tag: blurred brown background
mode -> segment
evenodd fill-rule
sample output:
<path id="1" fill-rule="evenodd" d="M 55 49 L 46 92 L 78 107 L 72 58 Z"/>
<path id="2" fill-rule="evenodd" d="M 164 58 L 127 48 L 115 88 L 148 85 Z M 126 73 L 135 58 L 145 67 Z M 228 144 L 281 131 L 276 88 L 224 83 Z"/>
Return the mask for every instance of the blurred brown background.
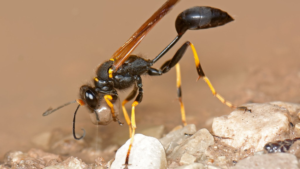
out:
<path id="1" fill-rule="evenodd" d="M 80 85 L 90 81 L 98 65 L 111 57 L 115 50 L 119 48 L 146 19 L 165 2 L 161 0 L 142 1 L 138 0 L 131 0 L 101 1 L 97 0 L 87 1 L 70 0 L 66 1 L 48 1 L 29 0 L 25 1 L 0 1 L 0 75 L 1 79 L 0 98 L 1 107 L 0 124 L 0 156 L 10 150 L 25 150 L 31 147 L 30 141 L 33 136 L 44 131 L 50 131 L 55 128 L 65 128 L 71 131 L 73 114 L 76 105 L 69 106 L 48 117 L 42 117 L 42 113 L 51 106 L 55 107 L 77 98 Z M 237 0 L 219 1 L 182 0 L 168 15 L 163 18 L 147 36 L 134 53 L 150 59 L 155 57 L 176 35 L 174 24 L 175 19 L 180 12 L 192 6 L 213 6 L 226 11 L 235 18 L 235 21 L 218 28 L 196 31 L 189 31 L 181 40 L 155 67 L 159 67 L 167 59 L 171 58 L 180 45 L 188 40 L 194 43 L 198 51 L 203 68 L 218 92 L 226 98 L 236 104 L 242 104 L 248 101 L 261 101 L 278 100 L 300 102 L 299 84 L 300 78 L 300 47 L 300 19 L 299 10 L 300 2 L 296 0 L 284 1 L 279 0 L 253 1 L 241 1 Z M 176 99 L 176 89 L 175 70 L 161 77 L 144 77 L 144 99 L 137 109 L 137 126 L 164 124 L 168 130 L 181 123 L 179 105 Z M 189 49 L 181 63 L 183 85 L 183 98 L 186 108 L 188 123 L 195 123 L 198 128 L 210 126 L 212 117 L 228 114 L 231 110 L 214 98 L 206 85 L 203 81 L 195 82 L 197 76 L 191 51 Z M 90 120 L 86 109 L 80 108 L 77 119 L 77 128 L 94 128 L 94 132 L 88 131 L 87 135 L 94 135 L 96 130 Z M 127 126 L 121 127 L 115 123 L 100 128 L 101 134 L 110 133 L 121 128 L 127 131 Z M 251 91 L 260 90 L 264 97 L 256 97 L 251 95 L 247 89 L 252 87 Z M 271 78 L 270 83 L 259 84 L 267 78 Z M 120 92 L 123 99 L 129 91 Z M 289 95 L 281 95 L 288 90 Z M 285 82 L 287 75 L 290 81 Z"/>

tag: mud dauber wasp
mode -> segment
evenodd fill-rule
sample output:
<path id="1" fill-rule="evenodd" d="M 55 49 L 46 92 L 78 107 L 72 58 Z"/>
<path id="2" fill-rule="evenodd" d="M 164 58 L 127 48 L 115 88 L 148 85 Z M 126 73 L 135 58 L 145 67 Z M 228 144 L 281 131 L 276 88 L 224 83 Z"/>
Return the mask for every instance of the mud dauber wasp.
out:
<path id="1" fill-rule="evenodd" d="M 231 103 L 225 100 L 222 96 L 217 93 L 209 80 L 205 75 L 202 69 L 197 53 L 193 44 L 188 41 L 183 44 L 171 59 L 167 61 L 158 69 L 151 67 L 174 46 L 184 34 L 188 30 L 192 30 L 205 29 L 220 26 L 232 21 L 232 17 L 222 10 L 210 7 L 198 6 L 188 9 L 179 14 L 175 22 L 176 30 L 178 34 L 167 47 L 162 50 L 153 60 L 147 60 L 135 55 L 130 55 L 133 51 L 140 43 L 148 33 L 160 19 L 164 17 L 179 0 L 169 0 L 160 8 L 113 54 L 111 59 L 100 65 L 96 71 L 96 76 L 93 80 L 95 86 L 87 85 L 80 86 L 80 99 L 67 103 L 55 109 L 48 109 L 43 115 L 45 116 L 69 104 L 77 102 L 78 106 L 74 114 L 73 125 L 73 135 L 76 140 L 82 139 L 85 135 L 85 130 L 81 137 L 75 136 L 75 119 L 77 111 L 80 106 L 85 105 L 90 109 L 93 123 L 99 125 L 106 125 L 112 121 L 122 124 L 118 119 L 121 106 L 118 95 L 117 90 L 124 89 L 134 86 L 132 91 L 122 103 L 122 108 L 125 119 L 129 127 L 131 141 L 126 158 L 125 165 L 128 165 L 130 152 L 132 145 L 136 127 L 135 116 L 135 107 L 142 101 L 143 95 L 143 88 L 141 75 L 146 74 L 153 76 L 160 76 L 167 72 L 176 65 L 177 83 L 177 93 L 181 108 L 182 121 L 185 126 L 186 124 L 184 106 L 181 97 L 181 82 L 179 62 L 189 45 L 193 51 L 197 72 L 199 76 L 198 80 L 201 78 L 206 82 L 213 94 L 223 103 L 232 108 L 236 108 Z M 132 105 L 131 117 L 130 119 L 125 108 L 125 103 L 136 98 Z"/>

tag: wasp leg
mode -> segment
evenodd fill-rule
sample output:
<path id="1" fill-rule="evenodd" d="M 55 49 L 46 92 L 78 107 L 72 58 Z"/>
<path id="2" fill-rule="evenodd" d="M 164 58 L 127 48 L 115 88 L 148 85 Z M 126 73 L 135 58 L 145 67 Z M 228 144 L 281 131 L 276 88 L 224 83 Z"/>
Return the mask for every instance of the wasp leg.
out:
<path id="1" fill-rule="evenodd" d="M 189 46 L 191 47 L 194 57 L 196 67 L 197 71 L 197 72 L 199 76 L 197 80 L 199 80 L 201 78 L 205 81 L 211 90 L 213 95 L 218 98 L 221 102 L 231 108 L 235 108 L 237 106 L 235 106 L 231 103 L 225 100 L 222 96 L 217 93 L 210 81 L 205 75 L 200 63 L 198 56 L 198 55 L 194 46 L 191 42 L 187 41 L 179 50 L 179 51 L 181 50 L 183 51 L 179 52 L 178 51 L 174 57 L 176 57 L 177 53 L 181 54 L 182 55 L 184 54 L 186 48 Z M 176 60 L 177 62 L 179 61 L 182 56 L 180 56 L 178 56 L 179 59 L 173 58 L 174 59 L 170 60 L 169 67 L 166 67 L 170 69 L 175 63 L 176 65 Z"/>
<path id="2" fill-rule="evenodd" d="M 116 117 L 113 103 L 111 101 L 113 100 L 112 95 L 105 95 L 104 98 L 108 106 L 110 107 L 112 115 L 114 121 L 116 121 L 121 125 L 124 123 L 121 123 L 117 117 Z"/>
<path id="3" fill-rule="evenodd" d="M 182 95 L 181 84 L 181 80 L 180 67 L 178 62 L 176 65 L 177 87 L 177 93 L 178 99 L 180 103 L 181 111 L 182 122 L 185 127 L 187 125 L 186 120 L 184 105 L 182 101 Z M 157 76 L 162 75 L 162 74 L 167 72 L 168 71 L 164 72 L 162 70 L 158 70 L 154 68 L 150 68 L 147 73 L 152 76 Z M 165 65 L 166 65 L 165 63 L 162 67 Z"/>
<path id="4" fill-rule="evenodd" d="M 187 125 L 186 120 L 185 110 L 184 105 L 182 99 L 181 81 L 181 78 L 180 67 L 179 63 L 176 64 L 176 68 L 177 84 L 177 93 L 178 99 L 180 103 L 181 111 L 182 122 L 184 125 L 185 126 Z"/>
<path id="5" fill-rule="evenodd" d="M 182 101 L 182 96 L 181 83 L 181 79 L 180 68 L 179 63 L 177 63 L 176 66 L 177 85 L 177 93 L 178 99 L 180 103 L 181 111 L 182 122 L 185 127 L 187 125 L 186 120 L 185 110 L 184 105 Z M 162 74 L 167 72 L 170 68 L 168 68 L 168 70 L 164 72 L 163 71 L 164 68 L 162 70 L 158 70 L 154 68 L 150 68 L 148 71 L 148 74 L 152 76 L 162 75 Z M 170 63 L 170 61 L 167 61 L 162 67 L 164 67 L 164 65 L 168 65 L 166 63 Z M 177 61 L 178 62 L 180 60 L 180 59 Z"/>
<path id="6" fill-rule="evenodd" d="M 185 110 L 184 105 L 182 99 L 181 80 L 180 67 L 178 62 L 182 57 L 186 50 L 188 46 L 185 43 L 176 53 L 173 57 L 173 58 L 167 61 L 162 65 L 160 70 L 158 70 L 154 68 L 150 68 L 147 73 L 152 76 L 163 75 L 161 74 L 168 72 L 175 64 L 176 66 L 177 85 L 177 93 L 178 99 L 180 103 L 181 111 L 182 122 L 185 127 L 187 125 L 186 120 Z M 157 57 L 151 62 L 156 62 Z"/>
<path id="7" fill-rule="evenodd" d="M 161 67 L 161 73 L 165 73 L 167 72 L 179 62 L 186 50 L 188 46 L 190 46 L 192 50 L 194 56 L 197 72 L 199 76 L 197 80 L 198 80 L 201 78 L 205 81 L 211 90 L 213 95 L 218 98 L 221 102 L 231 108 L 237 108 L 233 104 L 225 100 L 222 96 L 218 94 L 212 85 L 209 79 L 205 76 L 204 71 L 203 71 L 199 60 L 198 55 L 194 46 L 191 42 L 188 41 L 182 45 L 173 57 L 173 58 L 165 62 Z"/>
<path id="8" fill-rule="evenodd" d="M 132 132 L 131 133 L 131 139 L 127 154 L 125 162 L 126 167 L 127 166 L 129 162 L 129 159 L 130 153 L 134 139 L 135 129 L 136 129 L 135 114 L 135 107 L 142 101 L 143 95 L 142 81 L 140 76 L 137 76 L 135 77 L 138 89 L 138 94 L 135 100 L 132 104 L 131 121 Z"/>
<path id="9" fill-rule="evenodd" d="M 126 103 L 131 100 L 136 96 L 137 90 L 138 89 L 137 85 L 134 85 L 134 87 L 130 94 L 127 97 L 122 103 L 122 108 L 125 119 L 129 127 L 129 135 L 131 138 L 132 130 L 131 122 L 126 109 L 125 106 Z"/>

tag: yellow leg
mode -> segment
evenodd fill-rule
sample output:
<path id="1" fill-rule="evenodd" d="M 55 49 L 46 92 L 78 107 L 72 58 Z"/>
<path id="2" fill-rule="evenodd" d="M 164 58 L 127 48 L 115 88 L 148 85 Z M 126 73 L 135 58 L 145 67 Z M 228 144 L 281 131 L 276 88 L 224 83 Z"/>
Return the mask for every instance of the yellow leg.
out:
<path id="1" fill-rule="evenodd" d="M 131 119 L 132 133 L 130 138 L 131 138 L 130 144 L 128 150 L 126 158 L 125 165 L 128 165 L 129 163 L 129 158 L 131 149 L 133 144 L 135 131 L 136 127 L 135 116 L 135 108 L 139 103 L 138 101 L 134 101 L 132 105 Z"/>
<path id="2" fill-rule="evenodd" d="M 105 95 L 104 98 L 108 106 L 110 107 L 112 115 L 114 121 L 116 121 L 120 124 L 122 124 L 118 119 L 115 114 L 114 106 L 112 102 L 111 103 L 112 97 L 111 95 Z"/>
<path id="3" fill-rule="evenodd" d="M 198 80 L 201 78 L 205 81 L 211 90 L 214 96 L 218 98 L 221 102 L 231 108 L 236 108 L 236 106 L 235 106 L 231 103 L 225 100 L 222 96 L 218 94 L 209 80 L 205 75 L 202 69 L 199 59 L 198 55 L 195 48 L 193 44 L 189 42 L 189 44 L 192 50 L 194 56 L 196 67 L 198 74 L 199 75 Z"/>
<path id="4" fill-rule="evenodd" d="M 122 108 L 125 119 L 129 127 L 129 137 L 131 137 L 132 133 L 132 128 L 131 124 L 130 119 L 126 110 L 125 105 L 127 102 L 131 100 L 136 96 L 138 87 L 137 86 L 136 84 L 133 89 L 129 95 L 127 97 L 122 103 Z"/>
<path id="5" fill-rule="evenodd" d="M 129 116 L 125 107 L 125 104 L 129 101 L 125 99 L 122 103 L 122 108 L 125 119 L 129 127 L 129 137 L 131 137 L 132 133 L 131 121 L 130 120 Z"/>
<path id="6" fill-rule="evenodd" d="M 184 105 L 182 99 L 181 83 L 181 78 L 180 67 L 179 63 L 176 64 L 176 68 L 177 84 L 177 91 L 178 99 L 180 103 L 181 111 L 182 122 L 185 127 L 187 125 L 186 120 L 185 110 Z"/>

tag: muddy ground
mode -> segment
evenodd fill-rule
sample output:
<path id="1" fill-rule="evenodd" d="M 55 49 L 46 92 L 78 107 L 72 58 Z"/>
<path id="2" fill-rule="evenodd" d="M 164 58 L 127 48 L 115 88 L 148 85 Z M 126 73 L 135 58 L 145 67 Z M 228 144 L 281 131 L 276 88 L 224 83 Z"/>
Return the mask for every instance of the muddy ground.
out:
<path id="1" fill-rule="evenodd" d="M 104 61 L 109 59 L 116 49 L 124 43 L 132 34 L 163 2 L 158 0 L 146 1 L 91 1 L 87 3 L 79 1 L 54 1 L 44 2 L 31 0 L 29 1 L 0 2 L 0 70 L 1 84 L 0 91 L 1 95 L 0 136 L 0 162 L 5 152 L 12 150 L 27 150 L 34 147 L 30 140 L 37 134 L 57 128 L 71 132 L 72 119 L 76 106 L 74 105 L 65 108 L 48 117 L 42 117 L 42 113 L 51 106 L 55 107 L 78 97 L 79 88 L 82 84 L 89 83 L 97 66 Z M 226 11 L 234 17 L 235 21 L 222 27 L 198 31 L 189 31 L 181 40 L 155 67 L 159 67 L 164 61 L 172 56 L 182 43 L 188 40 L 194 43 L 199 54 L 204 71 L 220 94 L 237 105 L 247 102 L 261 102 L 279 100 L 300 103 L 300 87 L 300 33 L 300 16 L 298 12 L 300 2 L 295 0 L 287 2 L 277 1 L 240 1 L 236 0 L 217 2 L 192 0 L 186 1 L 182 0 L 147 36 L 134 53 L 150 59 L 155 57 L 176 35 L 174 24 L 176 16 L 185 9 L 194 6 L 213 6 Z M 161 77 L 143 77 L 144 97 L 142 104 L 137 107 L 136 119 L 138 127 L 163 124 L 169 130 L 181 123 L 179 105 L 176 98 L 175 70 Z M 191 51 L 188 51 L 181 61 L 183 96 L 187 114 L 187 122 L 196 124 L 197 128 L 210 127 L 213 117 L 228 114 L 231 110 L 214 98 L 203 80 L 196 83 L 197 76 Z M 114 123 L 97 129 L 90 121 L 87 109 L 81 109 L 78 114 L 77 123 L 77 128 L 85 128 L 89 136 L 98 136 L 103 139 L 102 146 L 107 145 L 115 135 L 117 130 L 127 132 L 127 126 L 121 127 Z M 121 98 L 125 98 L 129 91 L 121 91 Z"/>

